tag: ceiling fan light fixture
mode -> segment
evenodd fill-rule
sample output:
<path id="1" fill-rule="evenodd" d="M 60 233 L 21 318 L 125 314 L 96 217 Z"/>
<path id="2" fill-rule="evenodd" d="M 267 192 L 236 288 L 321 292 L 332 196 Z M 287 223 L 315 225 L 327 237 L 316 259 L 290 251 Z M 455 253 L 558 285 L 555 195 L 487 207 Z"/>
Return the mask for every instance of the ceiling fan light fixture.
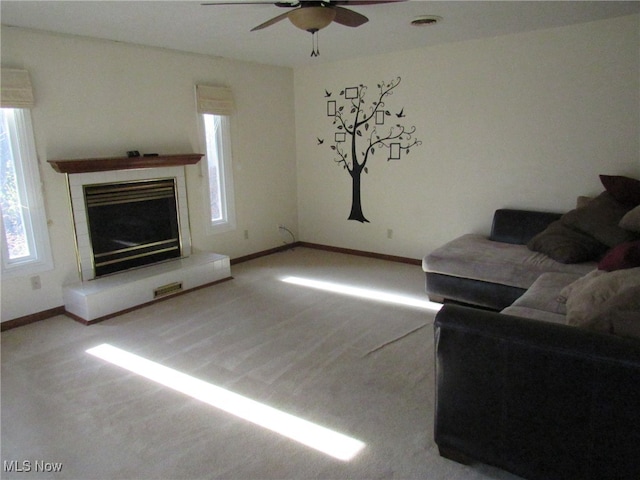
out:
<path id="1" fill-rule="evenodd" d="M 424 16 L 419 16 L 415 18 L 411 21 L 411 26 L 426 26 L 433 25 L 441 21 L 442 21 L 442 17 L 434 15 L 422 15 Z"/>
<path id="2" fill-rule="evenodd" d="M 329 7 L 317 6 L 311 7 L 303 7 L 289 12 L 288 17 L 292 24 L 303 30 L 313 33 L 329 25 L 334 19 L 336 15 L 335 9 Z"/>

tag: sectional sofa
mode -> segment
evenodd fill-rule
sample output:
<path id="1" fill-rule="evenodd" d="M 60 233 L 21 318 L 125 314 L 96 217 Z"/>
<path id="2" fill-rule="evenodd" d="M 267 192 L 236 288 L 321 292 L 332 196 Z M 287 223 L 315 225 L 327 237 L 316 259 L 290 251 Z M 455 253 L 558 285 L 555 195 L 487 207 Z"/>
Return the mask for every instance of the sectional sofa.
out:
<path id="1" fill-rule="evenodd" d="M 491 233 L 487 238 L 473 234 L 457 238 L 426 256 L 423 262 L 428 296 L 446 302 L 435 320 L 436 383 L 435 438 L 442 456 L 466 463 L 477 461 L 492 464 L 530 480 L 555 479 L 639 479 L 640 471 L 640 181 L 626 177 L 601 176 L 605 191 L 598 197 L 581 202 L 580 207 L 564 214 L 510 210 L 496 210 Z"/>

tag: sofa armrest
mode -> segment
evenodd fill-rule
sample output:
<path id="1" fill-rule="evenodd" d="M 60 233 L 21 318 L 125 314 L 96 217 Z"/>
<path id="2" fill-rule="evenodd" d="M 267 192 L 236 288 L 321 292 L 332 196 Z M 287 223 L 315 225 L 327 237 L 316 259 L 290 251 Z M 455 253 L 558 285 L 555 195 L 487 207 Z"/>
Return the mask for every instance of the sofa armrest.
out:
<path id="1" fill-rule="evenodd" d="M 490 237 L 491 240 L 507 243 L 524 245 L 537 234 L 544 230 L 551 223 L 559 219 L 563 215 L 559 213 L 534 211 L 514 209 L 497 209 L 494 214 Z"/>
<path id="2" fill-rule="evenodd" d="M 436 381 L 435 440 L 444 456 L 473 459 L 499 467 L 528 479 L 640 479 L 640 342 L 563 325 L 549 323 L 454 305 L 445 305 L 437 315 L 435 325 Z"/>

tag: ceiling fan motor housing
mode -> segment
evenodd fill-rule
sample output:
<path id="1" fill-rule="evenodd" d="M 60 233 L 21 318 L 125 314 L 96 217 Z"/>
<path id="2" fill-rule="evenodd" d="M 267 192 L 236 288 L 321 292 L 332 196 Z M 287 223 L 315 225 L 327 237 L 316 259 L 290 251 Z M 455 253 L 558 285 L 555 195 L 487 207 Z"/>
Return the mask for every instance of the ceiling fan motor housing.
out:
<path id="1" fill-rule="evenodd" d="M 298 28 L 309 32 L 314 33 L 327 26 L 336 18 L 336 11 L 334 8 L 322 6 L 312 6 L 304 7 L 304 6 L 289 12 L 288 17 L 292 24 Z"/>

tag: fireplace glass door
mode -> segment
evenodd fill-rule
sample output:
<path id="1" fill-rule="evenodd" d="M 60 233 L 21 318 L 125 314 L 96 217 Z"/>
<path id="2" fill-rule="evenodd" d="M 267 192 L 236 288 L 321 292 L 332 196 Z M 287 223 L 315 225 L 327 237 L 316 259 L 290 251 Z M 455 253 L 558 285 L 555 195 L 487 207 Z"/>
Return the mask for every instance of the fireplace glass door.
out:
<path id="1" fill-rule="evenodd" d="M 96 277 L 175 258 L 181 257 L 181 247 L 177 209 L 175 181 L 174 178 L 91 185 L 83 186 Z"/>

